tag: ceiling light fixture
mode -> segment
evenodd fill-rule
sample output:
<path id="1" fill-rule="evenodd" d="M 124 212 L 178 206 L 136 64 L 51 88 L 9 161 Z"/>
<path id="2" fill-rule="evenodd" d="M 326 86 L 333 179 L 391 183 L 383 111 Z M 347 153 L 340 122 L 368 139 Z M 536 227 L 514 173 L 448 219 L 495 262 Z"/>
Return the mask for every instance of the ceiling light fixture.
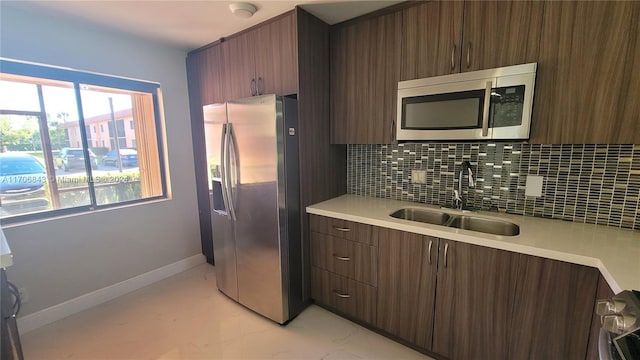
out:
<path id="1" fill-rule="evenodd" d="M 243 18 L 250 18 L 257 10 L 256 6 L 252 4 L 248 3 L 238 2 L 240 3 L 233 3 L 229 5 L 229 8 L 232 13 L 237 16 Z"/>

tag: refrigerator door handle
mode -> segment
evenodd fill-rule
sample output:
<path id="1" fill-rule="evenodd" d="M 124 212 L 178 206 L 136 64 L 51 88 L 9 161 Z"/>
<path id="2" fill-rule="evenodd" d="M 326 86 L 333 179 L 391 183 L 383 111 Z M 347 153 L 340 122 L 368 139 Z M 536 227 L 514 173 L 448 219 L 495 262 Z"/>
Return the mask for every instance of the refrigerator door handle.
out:
<path id="1" fill-rule="evenodd" d="M 233 221 L 237 220 L 235 208 L 236 208 L 236 198 L 233 194 L 233 187 L 232 180 L 236 182 L 238 178 L 237 169 L 237 158 L 235 145 L 235 141 L 233 135 L 232 124 L 228 123 L 226 131 L 225 143 L 226 153 L 225 159 L 227 163 L 225 167 L 226 172 L 225 176 L 227 183 L 227 195 L 229 207 L 228 210 Z M 232 157 L 233 159 L 233 169 L 231 165 Z M 232 178 L 232 171 L 236 173 Z"/>
<path id="2" fill-rule="evenodd" d="M 227 193 L 227 187 L 226 180 L 227 176 L 226 171 L 227 167 L 225 162 L 227 145 L 227 124 L 223 124 L 222 128 L 221 150 L 220 152 L 221 156 L 221 183 L 223 203 L 225 208 L 224 216 L 225 214 L 230 220 L 231 218 L 229 207 L 229 201 Z"/>

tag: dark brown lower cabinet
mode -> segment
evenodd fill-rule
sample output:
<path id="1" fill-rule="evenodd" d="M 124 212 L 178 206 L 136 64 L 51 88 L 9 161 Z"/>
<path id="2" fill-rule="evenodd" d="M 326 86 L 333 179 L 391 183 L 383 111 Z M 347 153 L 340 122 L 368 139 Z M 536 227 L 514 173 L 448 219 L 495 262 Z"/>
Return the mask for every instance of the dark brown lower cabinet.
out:
<path id="1" fill-rule="evenodd" d="M 377 327 L 390 334 L 422 348 L 430 350 L 431 346 L 437 263 L 437 248 L 439 239 L 401 231 L 385 229 L 380 231 L 379 248 L 379 263 L 377 322 Z"/>
<path id="2" fill-rule="evenodd" d="M 512 252 L 441 239 L 438 249 L 439 253 L 432 351 L 451 359 L 508 359 L 509 325 L 512 314 L 511 303 L 516 282 L 514 269 L 518 255 Z"/>
<path id="3" fill-rule="evenodd" d="M 377 299 L 376 288 L 329 272 L 312 266 L 311 274 L 312 280 L 312 298 L 324 305 L 335 310 L 340 313 L 372 325 L 376 323 L 376 303 Z"/>
<path id="4" fill-rule="evenodd" d="M 453 360 L 462 359 L 585 359 L 595 299 L 598 271 L 594 268 L 464 243 L 392 230 L 380 232 L 377 327 L 420 348 Z M 429 244 L 431 244 L 431 262 L 429 256 Z"/>
<path id="5" fill-rule="evenodd" d="M 311 232 L 311 265 L 340 275 L 373 286 L 377 286 L 378 269 L 377 268 L 378 248 L 369 245 L 337 238 L 319 233 Z"/>
<path id="6" fill-rule="evenodd" d="M 598 281 L 598 270 L 594 268 L 533 256 L 519 254 L 513 312 L 510 326 L 509 359 L 585 359 Z"/>
<path id="7" fill-rule="evenodd" d="M 515 279 L 514 267 L 517 255 L 510 252 L 393 230 L 388 230 L 379 240 L 378 316 L 377 327 L 418 347 L 452 359 L 505 359 L 507 354 L 508 329 L 510 306 Z"/>
<path id="8" fill-rule="evenodd" d="M 369 324 L 392 336 L 426 352 L 452 360 L 483 359 L 495 360 L 528 359 L 562 360 L 583 359 L 593 351 L 588 348 L 593 322 L 598 320 L 593 316 L 596 297 L 607 298 L 610 290 L 602 278 L 598 287 L 598 270 L 594 268 L 528 255 L 390 229 L 371 227 L 378 240 L 377 287 L 348 278 L 360 279 L 353 270 L 326 266 L 331 272 L 314 266 L 312 272 L 312 297 L 318 302 L 342 314 Z M 321 259 L 323 251 L 317 250 L 329 246 L 338 249 L 330 235 L 314 239 L 328 243 L 315 249 Z M 356 259 L 358 255 L 348 255 Z"/>

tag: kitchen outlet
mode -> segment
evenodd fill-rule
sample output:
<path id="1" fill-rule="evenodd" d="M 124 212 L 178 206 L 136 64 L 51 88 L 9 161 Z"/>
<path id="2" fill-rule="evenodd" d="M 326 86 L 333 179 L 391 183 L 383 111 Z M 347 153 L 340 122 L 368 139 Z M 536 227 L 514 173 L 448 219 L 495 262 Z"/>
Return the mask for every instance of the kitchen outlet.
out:
<path id="1" fill-rule="evenodd" d="M 525 196 L 536 197 L 542 197 L 543 178 L 542 176 L 528 175 L 526 181 Z"/>
<path id="2" fill-rule="evenodd" d="M 426 170 L 412 170 L 411 177 L 411 182 L 413 183 L 426 184 Z"/>
<path id="3" fill-rule="evenodd" d="M 22 305 L 23 304 L 25 304 L 29 302 L 29 295 L 26 288 L 19 288 L 18 290 Z"/>

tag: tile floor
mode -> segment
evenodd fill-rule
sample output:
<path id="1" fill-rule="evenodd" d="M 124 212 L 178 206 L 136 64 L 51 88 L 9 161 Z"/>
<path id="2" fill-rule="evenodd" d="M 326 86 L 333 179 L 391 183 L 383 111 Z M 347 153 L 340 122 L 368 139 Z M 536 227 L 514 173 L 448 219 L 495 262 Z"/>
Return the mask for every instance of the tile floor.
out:
<path id="1" fill-rule="evenodd" d="M 311 306 L 284 328 L 240 306 L 217 291 L 215 284 L 215 267 L 204 264 L 101 305 L 40 328 L 22 336 L 25 358 L 30 360 L 41 359 L 327 359 L 425 359 L 429 358 L 316 306 Z"/>

